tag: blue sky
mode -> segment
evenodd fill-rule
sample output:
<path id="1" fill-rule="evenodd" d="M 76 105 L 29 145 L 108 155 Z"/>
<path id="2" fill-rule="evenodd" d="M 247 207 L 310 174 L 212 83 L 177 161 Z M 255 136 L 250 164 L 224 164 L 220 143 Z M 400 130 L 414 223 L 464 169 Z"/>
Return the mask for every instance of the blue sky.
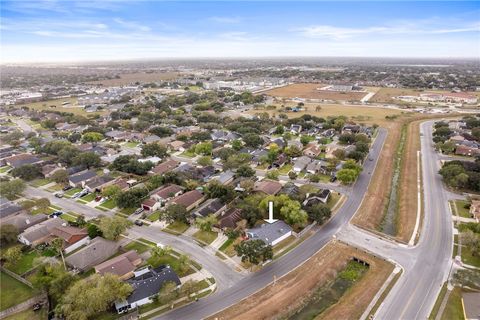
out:
<path id="1" fill-rule="evenodd" d="M 1 62 L 56 62 L 204 57 L 327 56 L 404 57 L 480 57 L 480 2 L 432 2 L 359 2 L 264 2 L 244 1 L 204 2 L 128 1 L 114 0 L 92 1 L 29 0 L 6 1 L 0 0 Z"/>

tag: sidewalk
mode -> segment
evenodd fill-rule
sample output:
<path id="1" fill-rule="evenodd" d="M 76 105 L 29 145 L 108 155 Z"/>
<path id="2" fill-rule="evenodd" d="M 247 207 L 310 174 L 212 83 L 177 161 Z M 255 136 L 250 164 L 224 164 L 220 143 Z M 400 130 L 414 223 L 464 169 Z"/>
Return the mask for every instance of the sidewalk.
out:
<path id="1" fill-rule="evenodd" d="M 226 236 L 222 233 L 218 233 L 218 234 L 217 238 L 209 245 L 218 250 L 224 242 L 228 240 L 228 237 Z"/>

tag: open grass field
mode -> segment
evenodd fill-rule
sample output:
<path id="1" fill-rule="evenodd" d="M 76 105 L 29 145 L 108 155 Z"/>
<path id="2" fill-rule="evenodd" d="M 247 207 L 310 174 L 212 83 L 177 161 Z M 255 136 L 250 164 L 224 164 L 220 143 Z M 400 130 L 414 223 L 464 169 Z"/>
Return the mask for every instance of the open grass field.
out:
<path id="1" fill-rule="evenodd" d="M 466 218 L 470 218 L 472 217 L 470 213 L 468 208 L 466 208 L 470 203 L 469 201 L 465 200 L 452 200 L 451 203 L 453 211 L 457 213 L 458 216 Z"/>
<path id="2" fill-rule="evenodd" d="M 381 287 L 393 270 L 393 265 L 382 260 L 343 244 L 337 243 L 330 243 L 301 266 L 283 277 L 277 280 L 275 285 L 270 285 L 236 304 L 207 319 L 249 319 L 272 319 L 283 318 L 289 313 L 298 308 L 311 292 L 335 278 L 338 271 L 345 267 L 352 257 L 356 257 L 368 262 L 370 267 L 366 274 L 345 293 L 336 304 L 332 306 L 319 315 L 316 319 L 358 319 L 367 307 L 374 296 Z"/>
<path id="3" fill-rule="evenodd" d="M 461 320 L 465 319 L 463 311 L 462 300 L 462 289 L 458 287 L 455 287 L 450 294 L 444 311 L 441 317 L 442 320 Z"/>
<path id="4" fill-rule="evenodd" d="M 56 99 L 44 101 L 30 103 L 18 105 L 22 107 L 27 107 L 30 109 L 42 111 L 44 110 L 66 112 L 73 113 L 73 114 L 86 116 L 87 115 L 103 114 L 103 111 L 88 113 L 82 108 L 77 106 L 78 102 L 76 98 L 64 98 L 60 99 Z M 61 104 L 65 102 L 70 102 L 70 105 L 64 106 Z"/>
<path id="5" fill-rule="evenodd" d="M 145 252 L 151 249 L 151 246 L 141 243 L 137 241 L 133 241 L 129 243 L 123 248 L 126 250 L 135 250 L 136 252 L 140 254 Z"/>
<path id="6" fill-rule="evenodd" d="M 283 98 L 295 98 L 314 99 L 329 100 L 352 101 L 360 101 L 368 92 L 337 92 L 333 91 L 319 90 L 321 88 L 327 85 L 312 83 L 299 83 L 297 84 L 292 84 L 284 87 L 278 88 L 263 92 L 264 93 L 271 96 Z"/>
<path id="7" fill-rule="evenodd" d="M 100 84 L 104 86 L 119 86 L 131 84 L 137 82 L 144 82 L 142 83 L 154 82 L 162 80 L 172 80 L 176 79 L 180 74 L 176 72 L 154 72 L 150 73 L 144 72 L 138 72 L 136 73 L 130 73 L 120 74 L 118 79 L 110 79 L 94 81 L 88 83 L 93 84 Z"/>
<path id="8" fill-rule="evenodd" d="M 34 311 L 31 309 L 26 310 L 18 313 L 13 314 L 5 318 L 2 319 L 7 320 L 44 320 L 48 319 L 47 312 L 48 311 L 44 308 L 38 311 Z"/>
<path id="9" fill-rule="evenodd" d="M 0 272 L 0 310 L 4 310 L 24 301 L 29 299 L 35 295 L 34 290 L 3 272 Z"/>

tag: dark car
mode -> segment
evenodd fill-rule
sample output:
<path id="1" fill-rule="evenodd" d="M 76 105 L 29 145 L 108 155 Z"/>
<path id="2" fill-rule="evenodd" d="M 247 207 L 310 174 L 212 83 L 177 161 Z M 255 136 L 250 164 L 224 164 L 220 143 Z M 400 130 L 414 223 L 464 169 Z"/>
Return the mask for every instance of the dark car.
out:
<path id="1" fill-rule="evenodd" d="M 73 186 L 68 185 L 62 188 L 63 191 L 67 191 L 73 188 L 71 187 Z"/>
<path id="2" fill-rule="evenodd" d="M 336 176 L 332 176 L 330 179 L 330 182 L 334 182 L 338 179 L 337 178 Z"/>
<path id="3" fill-rule="evenodd" d="M 52 213 L 48 216 L 51 218 L 55 218 L 60 216 L 64 213 L 61 211 L 56 211 Z"/>
<path id="4" fill-rule="evenodd" d="M 136 220 L 135 223 L 135 225 L 140 226 L 144 225 L 142 224 L 144 223 L 140 220 Z"/>

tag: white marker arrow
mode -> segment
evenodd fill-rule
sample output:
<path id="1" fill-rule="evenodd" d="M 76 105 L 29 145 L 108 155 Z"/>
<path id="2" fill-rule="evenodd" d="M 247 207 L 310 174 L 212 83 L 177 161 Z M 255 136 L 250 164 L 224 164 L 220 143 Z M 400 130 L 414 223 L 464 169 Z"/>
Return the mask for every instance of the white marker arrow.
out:
<path id="1" fill-rule="evenodd" d="M 273 219 L 273 201 L 269 201 L 268 203 L 269 211 L 269 219 L 263 219 L 268 223 L 273 223 L 277 221 L 277 219 Z"/>

